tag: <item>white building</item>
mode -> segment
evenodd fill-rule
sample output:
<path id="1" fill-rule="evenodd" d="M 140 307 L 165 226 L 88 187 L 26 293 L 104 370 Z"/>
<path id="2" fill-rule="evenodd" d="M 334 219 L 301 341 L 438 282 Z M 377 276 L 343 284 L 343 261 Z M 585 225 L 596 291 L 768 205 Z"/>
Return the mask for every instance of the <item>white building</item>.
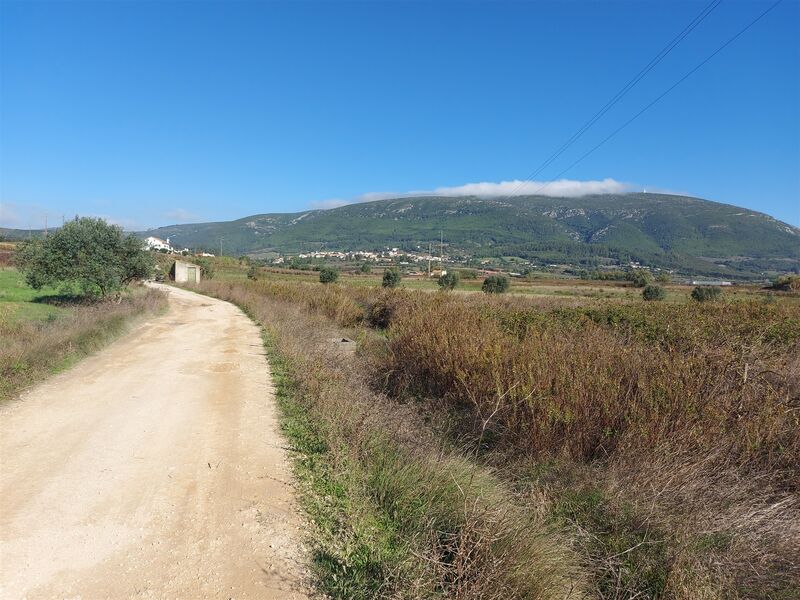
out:
<path id="1" fill-rule="evenodd" d="M 200 282 L 201 278 L 201 270 L 199 266 L 183 261 L 175 261 L 170 272 L 170 278 L 178 283 L 188 283 L 195 284 Z"/>
<path id="2" fill-rule="evenodd" d="M 158 251 L 163 249 L 171 252 L 173 250 L 169 242 L 169 237 L 165 240 L 154 236 L 150 236 L 145 239 L 145 243 L 148 249 Z"/>
<path id="3" fill-rule="evenodd" d="M 732 286 L 734 282 L 722 280 L 692 280 L 691 284 L 697 286 Z"/>

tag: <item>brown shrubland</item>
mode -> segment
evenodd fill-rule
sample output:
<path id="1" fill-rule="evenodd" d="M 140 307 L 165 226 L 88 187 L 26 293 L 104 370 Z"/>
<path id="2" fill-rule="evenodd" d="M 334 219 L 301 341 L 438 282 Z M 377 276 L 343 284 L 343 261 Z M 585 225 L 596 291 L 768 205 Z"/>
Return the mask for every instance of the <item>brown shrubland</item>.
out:
<path id="1" fill-rule="evenodd" d="M 302 382 L 317 419 L 338 421 L 329 439 L 355 453 L 365 474 L 375 467 L 372 448 L 363 442 L 362 433 L 389 432 L 383 441 L 403 458 L 383 466 L 380 479 L 366 477 L 360 484 L 373 494 L 378 479 L 386 497 L 405 497 L 392 486 L 404 477 L 406 460 L 419 464 L 428 488 L 443 489 L 438 477 L 450 472 L 462 507 L 457 527 L 443 527 L 427 510 L 407 513 L 408 520 L 438 524 L 413 530 L 416 542 L 433 535 L 435 543 L 422 546 L 431 568 L 424 572 L 452 597 L 555 597 L 573 584 L 573 592 L 606 598 L 750 598 L 789 597 L 800 590 L 800 501 L 800 313 L 796 303 L 750 300 L 712 305 L 557 301 L 368 289 L 266 281 L 246 283 L 206 282 L 207 292 L 238 302 L 275 331 L 283 353 L 306 366 L 293 374 Z M 550 568 L 549 555 L 581 567 L 563 570 L 551 595 L 514 595 L 516 577 Z M 343 360 L 309 332 L 331 337 L 343 326 L 361 338 L 359 356 Z M 464 486 L 452 473 L 480 473 L 480 492 Z M 430 507 L 457 504 L 445 495 L 408 501 Z M 526 518 L 530 520 L 530 540 L 517 531 Z M 416 470 L 403 489 L 420 486 Z M 526 555 L 526 567 L 509 557 Z"/>

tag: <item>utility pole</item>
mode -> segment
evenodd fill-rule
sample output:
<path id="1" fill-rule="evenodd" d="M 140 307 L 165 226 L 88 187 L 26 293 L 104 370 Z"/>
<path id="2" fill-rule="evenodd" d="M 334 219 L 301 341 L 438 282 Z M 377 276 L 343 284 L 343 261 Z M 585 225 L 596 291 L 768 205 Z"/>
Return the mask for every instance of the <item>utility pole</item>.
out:
<path id="1" fill-rule="evenodd" d="M 442 269 L 444 265 L 443 244 L 443 229 L 440 229 L 440 256 L 442 265 Z"/>
<path id="2" fill-rule="evenodd" d="M 45 213 L 44 220 L 44 229 L 45 237 L 47 237 L 48 233 L 48 225 L 47 220 L 47 216 Z"/>
<path id="3" fill-rule="evenodd" d="M 223 245 L 222 247 L 223 242 L 223 238 L 221 236 L 220 238 L 220 244 L 219 255 L 221 258 L 223 251 Z"/>
<path id="4" fill-rule="evenodd" d="M 429 248 L 428 269 L 428 276 L 431 277 L 431 272 L 432 246 L 430 240 L 429 242 Z"/>

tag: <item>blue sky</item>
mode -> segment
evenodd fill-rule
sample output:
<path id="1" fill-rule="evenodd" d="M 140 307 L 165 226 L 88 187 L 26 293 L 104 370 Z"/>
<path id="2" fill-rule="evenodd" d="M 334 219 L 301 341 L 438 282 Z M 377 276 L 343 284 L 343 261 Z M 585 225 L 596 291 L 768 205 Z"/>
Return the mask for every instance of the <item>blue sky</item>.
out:
<path id="1" fill-rule="evenodd" d="M 490 193 L 509 189 L 495 183 L 524 179 L 700 12 L 707 2 L 271 2 L 0 2 L 0 226 L 41 227 L 45 213 L 51 223 L 76 214 L 105 216 L 132 229 L 177 222 L 233 219 L 256 213 L 295 211 L 373 197 L 373 193 L 433 190 L 483 182 Z M 551 193 L 577 193 L 589 189 L 671 190 L 759 210 L 800 226 L 800 2 L 786 1 L 606 145 L 562 176 L 573 181 L 546 188 Z M 547 181 L 653 99 L 766 8 L 770 3 L 726 0 L 647 77 L 537 180 Z"/>

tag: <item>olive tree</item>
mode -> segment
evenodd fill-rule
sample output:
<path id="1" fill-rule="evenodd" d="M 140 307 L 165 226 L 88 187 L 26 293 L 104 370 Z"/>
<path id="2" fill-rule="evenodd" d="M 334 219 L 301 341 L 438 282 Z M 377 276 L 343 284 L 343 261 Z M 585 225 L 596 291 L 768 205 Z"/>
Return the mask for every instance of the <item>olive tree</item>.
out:
<path id="1" fill-rule="evenodd" d="M 648 270 L 642 269 L 633 269 L 626 274 L 626 279 L 632 282 L 633 286 L 643 288 L 651 284 L 654 280 L 653 276 Z"/>
<path id="2" fill-rule="evenodd" d="M 460 278 L 459 273 L 454 271 L 450 271 L 443 274 L 439 277 L 438 282 L 439 287 L 443 290 L 452 290 L 458 285 Z"/>
<path id="3" fill-rule="evenodd" d="M 339 275 L 339 271 L 332 267 L 324 267 L 320 269 L 319 276 L 319 281 L 324 284 L 337 282 Z"/>
<path id="4" fill-rule="evenodd" d="M 503 293 L 507 291 L 510 286 L 509 278 L 501 275 L 489 275 L 483 282 L 482 287 L 482 291 L 486 293 Z"/>
<path id="5" fill-rule="evenodd" d="M 691 293 L 691 298 L 696 301 L 701 302 L 715 301 L 721 297 L 722 293 L 722 289 L 717 286 L 696 286 Z"/>
<path id="6" fill-rule="evenodd" d="M 645 301 L 661 301 L 666 299 L 666 293 L 665 288 L 659 285 L 651 284 L 644 287 L 642 294 L 642 296 Z"/>
<path id="7" fill-rule="evenodd" d="M 154 267 L 153 255 L 145 250 L 142 240 L 132 234 L 125 234 L 121 227 L 109 224 L 105 220 L 97 218 L 74 218 L 49 235 L 22 243 L 16 254 L 15 261 L 29 285 L 35 289 L 51 286 L 90 297 L 104 298 L 118 293 L 132 281 L 149 277 Z"/>
<path id="8" fill-rule="evenodd" d="M 395 267 L 391 267 L 386 269 L 383 274 L 382 287 L 387 288 L 395 288 L 399 283 L 402 277 L 399 269 Z"/>

